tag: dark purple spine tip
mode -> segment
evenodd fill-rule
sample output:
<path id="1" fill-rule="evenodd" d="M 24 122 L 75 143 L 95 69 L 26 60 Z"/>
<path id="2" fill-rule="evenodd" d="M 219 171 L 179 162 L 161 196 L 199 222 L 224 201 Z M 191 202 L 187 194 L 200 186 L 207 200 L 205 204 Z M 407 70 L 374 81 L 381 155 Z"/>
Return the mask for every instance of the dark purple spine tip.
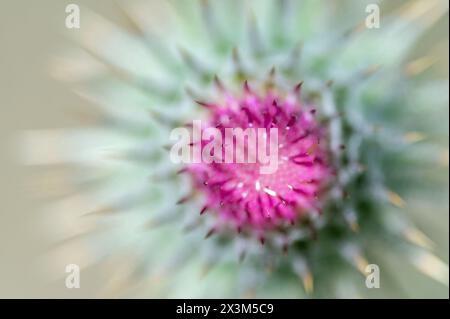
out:
<path id="1" fill-rule="evenodd" d="M 178 175 L 182 174 L 187 172 L 189 170 L 187 168 L 183 168 L 179 170 L 175 173 Z"/>
<path id="2" fill-rule="evenodd" d="M 294 92 L 298 94 L 299 93 L 300 93 L 303 83 L 303 81 L 299 82 L 294 88 Z"/>
<path id="3" fill-rule="evenodd" d="M 270 70 L 269 72 L 269 76 L 272 77 L 274 77 L 276 72 L 276 69 L 274 65 Z"/>
<path id="4" fill-rule="evenodd" d="M 183 197 L 176 202 L 177 205 L 179 205 L 183 204 L 188 201 L 191 197 L 191 195 L 189 195 L 184 197 Z"/>
<path id="5" fill-rule="evenodd" d="M 288 123 L 287 122 L 287 127 L 291 127 L 297 120 L 297 116 L 296 115 L 292 115 Z"/>
<path id="6" fill-rule="evenodd" d="M 202 101 L 196 100 L 195 99 L 195 103 L 197 103 L 197 104 L 206 108 L 210 108 L 213 106 L 210 104 Z"/>
<path id="7" fill-rule="evenodd" d="M 207 233 L 205 236 L 205 239 L 208 238 L 214 234 L 216 230 L 214 229 L 216 228 L 211 228 Z"/>
<path id="8" fill-rule="evenodd" d="M 218 76 L 216 75 L 214 75 L 214 83 L 217 88 L 221 91 L 225 91 L 225 88 L 222 82 Z"/>
<path id="9" fill-rule="evenodd" d="M 289 246 L 286 242 L 284 245 L 283 243 L 282 251 L 283 249 L 283 254 L 286 256 L 288 254 Z"/>
<path id="10" fill-rule="evenodd" d="M 205 206 L 201 209 L 200 214 L 201 215 L 203 215 L 206 211 L 208 208 L 209 207 Z"/>
<path id="11" fill-rule="evenodd" d="M 244 83 L 244 91 L 247 93 L 251 93 L 251 89 L 247 80 L 245 80 Z"/>
<path id="12" fill-rule="evenodd" d="M 260 237 L 259 240 L 261 244 L 261 245 L 265 245 L 265 238 L 264 237 Z"/>

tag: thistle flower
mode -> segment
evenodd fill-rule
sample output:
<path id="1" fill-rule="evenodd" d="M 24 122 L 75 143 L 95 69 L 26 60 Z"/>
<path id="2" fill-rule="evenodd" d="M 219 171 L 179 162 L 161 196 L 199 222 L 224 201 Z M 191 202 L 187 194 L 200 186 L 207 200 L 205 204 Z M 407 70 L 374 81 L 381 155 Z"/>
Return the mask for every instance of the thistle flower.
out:
<path id="1" fill-rule="evenodd" d="M 87 149 L 86 141 L 123 150 L 100 160 L 82 157 L 83 173 L 89 180 L 75 181 L 81 192 L 100 207 L 92 212 L 96 222 L 117 221 L 117 227 L 101 240 L 91 239 L 105 256 L 138 251 L 128 277 L 120 285 L 121 292 L 146 278 L 152 282 L 140 291 L 148 296 L 227 297 L 231 296 L 290 297 L 343 297 L 374 296 L 374 292 L 364 286 L 365 278 L 354 269 L 366 275 L 368 262 L 376 263 L 382 271 L 383 296 L 415 296 L 412 286 L 403 291 L 393 278 L 400 276 L 406 260 L 440 283 L 448 284 L 448 266 L 431 252 L 432 241 L 414 226 L 410 213 L 402 210 L 413 193 L 420 203 L 439 202 L 445 206 L 445 197 L 440 191 L 437 200 L 429 194 L 445 187 L 445 167 L 438 165 L 439 157 L 429 157 L 446 151 L 446 125 L 435 125 L 446 103 L 430 92 L 442 91 L 448 83 L 427 82 L 418 75 L 432 64 L 408 62 L 408 54 L 414 44 L 447 9 L 441 1 L 413 1 L 384 18 L 381 29 L 367 29 L 360 23 L 365 17 L 364 6 L 359 2 L 349 2 L 359 14 L 348 16 L 345 9 L 332 11 L 334 3 L 315 1 L 260 1 L 254 3 L 235 1 L 170 1 L 155 25 L 169 25 L 170 34 L 159 37 L 142 14 L 145 10 L 124 8 L 129 30 L 118 28 L 97 16 L 79 39 L 84 49 L 75 57 L 91 67 L 72 75 L 84 96 L 101 105 L 102 115 L 96 129 L 66 136 L 77 151 L 66 156 L 71 162 Z M 223 133 L 226 128 L 278 128 L 279 166 L 274 174 L 259 174 L 260 163 L 206 163 L 175 165 L 168 160 L 167 146 L 170 130 L 200 118 Z M 200 281 L 196 275 L 212 269 L 211 273 Z M 55 73 L 69 74 L 59 63 Z M 437 138 L 420 143 L 427 134 Z M 440 167 L 435 174 L 429 167 Z"/>
<path id="2" fill-rule="evenodd" d="M 300 105 L 298 98 L 301 85 L 297 85 L 284 99 L 271 89 L 262 97 L 251 91 L 249 85 L 245 81 L 243 98 L 237 99 L 226 92 L 225 105 L 207 104 L 210 111 L 209 127 L 219 128 L 221 145 L 214 159 L 220 161 L 190 165 L 187 169 L 194 177 L 195 187 L 207 195 L 206 204 L 201 210 L 201 214 L 210 209 L 217 211 L 221 219 L 230 220 L 240 234 L 243 227 L 249 226 L 250 230 L 258 232 L 261 242 L 264 242 L 264 230 L 293 223 L 303 214 L 317 214 L 320 210 L 319 190 L 330 176 L 330 170 L 325 162 L 326 156 L 324 136 L 324 129 L 315 118 L 316 109 L 306 105 Z M 274 145 L 276 166 L 270 172 L 264 173 L 261 168 L 263 164 L 256 155 L 260 146 L 264 153 L 274 152 L 263 139 L 267 140 L 273 138 L 269 132 L 275 128 L 277 141 Z M 227 140 L 227 129 L 238 129 L 248 134 L 246 144 L 244 135 L 232 136 Z M 213 149 L 209 150 L 206 145 L 202 145 L 201 150 L 215 153 Z M 255 157 L 252 162 L 244 162 L 245 158 Z M 229 159 L 227 163 L 223 161 L 228 155 Z M 225 143 L 229 143 L 230 148 L 224 147 Z M 223 91 L 223 86 L 218 86 Z"/>

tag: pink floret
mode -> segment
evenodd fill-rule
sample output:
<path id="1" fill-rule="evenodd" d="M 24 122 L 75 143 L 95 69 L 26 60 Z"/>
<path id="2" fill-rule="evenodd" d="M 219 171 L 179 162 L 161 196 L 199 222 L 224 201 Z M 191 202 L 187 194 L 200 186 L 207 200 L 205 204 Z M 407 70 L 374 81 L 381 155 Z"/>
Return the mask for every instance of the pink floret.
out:
<path id="1" fill-rule="evenodd" d="M 326 127 L 318 121 L 314 107 L 302 104 L 299 99 L 299 87 L 285 97 L 280 97 L 270 91 L 263 96 L 259 96 L 251 91 L 245 83 L 243 96 L 236 98 L 229 95 L 221 105 L 212 103 L 208 105 L 209 114 L 208 127 L 217 127 L 225 137 L 225 128 L 255 128 L 278 128 L 278 168 L 273 174 L 261 174 L 260 167 L 262 163 L 204 163 L 190 164 L 187 169 L 193 179 L 194 187 L 204 194 L 206 201 L 201 213 L 217 213 L 220 221 L 233 224 L 238 230 L 247 227 L 261 231 L 283 224 L 293 224 L 302 215 L 319 213 L 321 209 L 321 190 L 333 173 L 327 162 L 327 150 Z M 205 146 L 204 140 L 201 147 Z"/>

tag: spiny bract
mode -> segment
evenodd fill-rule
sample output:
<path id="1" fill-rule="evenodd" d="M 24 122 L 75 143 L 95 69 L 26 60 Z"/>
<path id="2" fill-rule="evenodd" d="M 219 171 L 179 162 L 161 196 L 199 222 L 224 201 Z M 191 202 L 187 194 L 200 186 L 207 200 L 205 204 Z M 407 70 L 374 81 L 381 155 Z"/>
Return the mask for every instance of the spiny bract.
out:
<path id="1" fill-rule="evenodd" d="M 95 180 L 79 180 L 80 192 L 88 193 L 98 224 L 117 222 L 117 226 L 103 236 L 93 234 L 92 243 L 102 255 L 136 252 L 134 264 L 127 258 L 129 276 L 121 284 L 121 292 L 137 284 L 145 296 L 188 297 L 225 297 L 248 296 L 271 297 L 343 297 L 376 296 L 377 292 L 366 288 L 364 274 L 369 263 L 377 264 L 381 271 L 382 296 L 410 296 L 415 294 L 413 284 L 404 290 L 395 281 L 409 261 L 427 275 L 445 284 L 448 280 L 448 267 L 430 252 L 430 240 L 416 228 L 402 209 L 412 193 L 420 203 L 432 203 L 434 190 L 445 187 L 445 167 L 439 164 L 439 155 L 444 151 L 446 126 L 436 124 L 443 101 L 432 93 L 445 88 L 446 83 L 430 83 L 413 76 L 421 71 L 407 63 L 408 54 L 416 41 L 447 9 L 444 1 L 412 1 L 382 16 L 381 29 L 369 29 L 364 26 L 365 1 L 170 1 L 150 6 L 154 11 L 131 5 L 122 9 L 129 28 L 121 29 L 92 13 L 92 20 L 84 10 L 83 27 L 77 36 L 83 48 L 74 57 L 89 66 L 71 74 L 68 69 L 54 69 L 76 81 L 83 95 L 99 104 L 103 110 L 100 125 L 71 134 L 76 156 L 87 149 L 87 140 L 96 147 L 109 146 L 113 156 L 83 157 L 83 175 Z M 280 166 L 275 174 L 263 176 L 258 173 L 255 164 L 199 164 L 175 165 L 169 161 L 170 129 L 184 125 L 201 118 L 214 127 L 246 128 L 252 123 L 258 127 L 277 127 L 280 131 Z M 419 143 L 427 134 L 437 138 Z M 224 114 L 233 116 L 225 123 L 220 120 Z M 198 279 L 210 269 L 208 276 Z M 434 166 L 440 173 L 431 173 Z M 239 104 L 235 110 L 228 105 Z"/>

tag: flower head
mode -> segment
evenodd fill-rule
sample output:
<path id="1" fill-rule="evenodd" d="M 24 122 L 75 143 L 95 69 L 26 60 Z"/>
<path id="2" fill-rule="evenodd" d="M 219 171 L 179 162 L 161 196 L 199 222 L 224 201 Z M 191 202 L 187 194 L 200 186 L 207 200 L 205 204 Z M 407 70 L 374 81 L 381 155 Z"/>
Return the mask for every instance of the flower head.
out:
<path id="1" fill-rule="evenodd" d="M 294 224 L 298 217 L 304 214 L 315 214 L 321 210 L 320 195 L 321 188 L 329 178 L 331 170 L 327 163 L 327 149 L 326 129 L 317 118 L 316 110 L 311 104 L 303 104 L 300 100 L 301 83 L 285 95 L 273 90 L 266 90 L 261 94 L 255 93 L 245 81 L 242 96 L 236 97 L 226 91 L 222 103 L 199 103 L 207 107 L 209 112 L 208 128 L 214 127 L 220 131 L 221 148 L 219 152 L 209 148 L 209 144 L 202 140 L 202 151 L 211 152 L 214 158 L 220 160 L 209 163 L 191 164 L 188 169 L 192 174 L 196 188 L 200 189 L 206 196 L 206 202 L 200 213 L 216 211 L 221 221 L 232 222 L 239 232 L 245 225 L 260 232 L 279 226 Z M 261 169 L 265 163 L 261 157 L 269 152 L 274 152 L 275 168 L 268 173 Z M 235 135 L 229 135 L 230 129 L 239 129 Z M 277 136 L 268 133 L 272 130 Z M 276 136 L 276 143 L 272 140 Z M 223 161 L 226 157 L 230 161 Z"/>

